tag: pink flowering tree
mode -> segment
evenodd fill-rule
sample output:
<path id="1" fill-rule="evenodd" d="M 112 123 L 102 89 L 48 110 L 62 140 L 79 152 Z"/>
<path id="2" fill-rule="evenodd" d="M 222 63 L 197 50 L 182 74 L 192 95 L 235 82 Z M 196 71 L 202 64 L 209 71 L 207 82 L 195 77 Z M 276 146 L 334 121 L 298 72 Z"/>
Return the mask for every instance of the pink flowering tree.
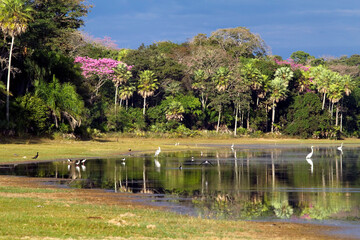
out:
<path id="1" fill-rule="evenodd" d="M 311 91 L 312 79 L 310 76 L 310 66 L 306 66 L 302 64 L 298 63 L 297 63 L 292 59 L 291 58 L 286 60 L 279 60 L 275 58 L 274 60 L 276 64 L 277 64 L 280 66 L 286 66 L 290 67 L 292 71 L 299 70 L 301 71 L 302 75 L 299 79 L 298 77 L 299 92 L 307 92 Z"/>
<path id="2" fill-rule="evenodd" d="M 88 80 L 96 80 L 94 87 L 94 91 L 95 95 L 97 97 L 99 89 L 103 86 L 106 81 L 111 80 L 114 84 L 117 90 L 119 85 L 120 83 L 125 82 L 123 76 L 119 76 L 119 71 L 116 69 L 122 69 L 126 70 L 126 74 L 130 77 L 130 71 L 133 66 L 128 66 L 126 63 L 109 58 L 94 59 L 87 57 L 76 57 L 74 62 L 81 64 L 82 75 Z M 115 102 L 117 99 L 117 91 L 115 97 Z M 115 103 L 115 109 L 116 107 L 116 101 Z"/>

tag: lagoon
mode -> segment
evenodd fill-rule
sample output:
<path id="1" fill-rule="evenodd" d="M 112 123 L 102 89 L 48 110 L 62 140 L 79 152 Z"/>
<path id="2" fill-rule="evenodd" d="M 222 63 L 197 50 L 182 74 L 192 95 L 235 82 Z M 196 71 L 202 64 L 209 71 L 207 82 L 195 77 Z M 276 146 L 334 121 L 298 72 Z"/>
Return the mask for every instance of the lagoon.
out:
<path id="1" fill-rule="evenodd" d="M 205 145 L 203 150 L 193 151 L 163 152 L 155 158 L 153 154 L 147 154 L 134 156 L 126 155 L 114 158 L 96 159 L 88 159 L 84 165 L 70 164 L 66 161 L 58 161 L 11 165 L 1 165 L 0 174 L 34 177 L 54 178 L 51 182 L 67 187 L 82 188 L 102 188 L 108 191 L 137 193 L 138 200 L 151 205 L 166 206 L 177 212 L 205 218 L 214 218 L 238 220 L 274 220 L 324 223 L 329 222 L 337 223 L 342 222 L 357 224 L 360 218 L 360 149 L 358 145 L 346 145 L 341 153 L 336 146 L 324 144 L 314 145 L 314 153 L 311 159 L 304 158 L 311 150 L 309 145 L 283 145 L 235 145 L 233 149 L 227 145 Z"/>

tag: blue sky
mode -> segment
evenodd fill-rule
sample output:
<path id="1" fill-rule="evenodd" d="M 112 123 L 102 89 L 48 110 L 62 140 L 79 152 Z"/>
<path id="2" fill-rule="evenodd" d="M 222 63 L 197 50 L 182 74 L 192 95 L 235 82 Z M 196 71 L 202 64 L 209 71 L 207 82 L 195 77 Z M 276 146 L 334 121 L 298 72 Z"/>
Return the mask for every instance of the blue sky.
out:
<path id="1" fill-rule="evenodd" d="M 136 49 L 143 43 L 147 45 L 160 41 L 170 41 L 181 44 L 199 33 L 203 33 L 209 35 L 214 31 L 221 28 L 231 28 L 240 26 L 249 28 L 251 32 L 259 34 L 271 49 L 272 54 L 288 58 L 292 52 L 302 50 L 316 57 L 331 56 L 338 57 L 344 55 L 350 56 L 354 54 L 360 54 L 360 0 L 354 0 L 210 0 L 87 0 L 94 6 L 86 19 L 83 31 L 96 38 L 109 37 L 115 41 L 119 48 L 129 48 Z"/>

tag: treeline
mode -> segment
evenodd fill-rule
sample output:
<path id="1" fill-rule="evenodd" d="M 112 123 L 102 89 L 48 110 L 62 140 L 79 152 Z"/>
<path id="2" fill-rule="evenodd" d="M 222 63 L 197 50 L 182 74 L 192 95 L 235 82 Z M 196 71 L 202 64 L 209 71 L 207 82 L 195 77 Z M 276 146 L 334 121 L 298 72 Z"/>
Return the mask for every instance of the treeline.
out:
<path id="1" fill-rule="evenodd" d="M 79 137 L 89 137 L 106 132 L 124 132 L 142 136 L 149 133 L 183 136 L 224 133 L 235 135 L 247 135 L 260 136 L 264 134 L 275 135 L 285 134 L 307 138 L 339 138 L 343 136 L 359 137 L 360 97 L 359 81 L 360 73 L 360 55 L 346 56 L 339 58 L 316 58 L 303 51 L 294 52 L 288 60 L 271 55 L 268 47 L 260 37 L 243 27 L 216 30 L 209 36 L 201 33 L 184 43 L 160 42 L 148 46 L 142 45 L 136 50 L 116 48 L 111 39 L 93 39 L 78 31 L 90 7 L 82 0 L 47 1 L 43 0 L 24 1 L 20 0 L 3 0 L 0 6 L 1 39 L 0 44 L 0 112 L 0 127 L 2 135 L 34 135 L 73 134 Z M 10 4 L 19 4 L 18 8 L 10 8 Z M 14 13 L 16 9 L 24 14 Z"/>

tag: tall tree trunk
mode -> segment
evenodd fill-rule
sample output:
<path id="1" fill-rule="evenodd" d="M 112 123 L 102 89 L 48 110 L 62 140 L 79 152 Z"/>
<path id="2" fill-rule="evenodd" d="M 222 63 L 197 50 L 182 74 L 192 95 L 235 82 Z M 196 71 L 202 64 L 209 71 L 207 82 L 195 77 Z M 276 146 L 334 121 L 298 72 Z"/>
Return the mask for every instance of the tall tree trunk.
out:
<path id="1" fill-rule="evenodd" d="M 7 85 L 6 108 L 6 119 L 9 124 L 9 104 L 10 98 L 9 100 L 10 92 L 10 83 L 11 65 L 12 55 L 14 40 L 14 36 L 12 36 L 11 47 L 10 46 L 9 61 L 8 68 Z"/>
<path id="2" fill-rule="evenodd" d="M 274 128 L 275 114 L 275 100 L 273 100 L 273 104 L 272 117 L 272 121 L 271 132 L 273 133 L 274 132 Z"/>
<path id="3" fill-rule="evenodd" d="M 326 93 L 326 91 L 323 96 L 322 110 L 324 110 L 325 105 Z"/>
<path id="4" fill-rule="evenodd" d="M 337 103 L 336 110 L 336 117 L 335 126 L 338 126 L 338 119 L 339 107 Z"/>
<path id="5" fill-rule="evenodd" d="M 239 105 L 237 105 L 236 110 L 235 119 L 234 132 L 234 136 L 238 135 L 237 134 L 237 127 L 238 117 Z"/>
<path id="6" fill-rule="evenodd" d="M 250 109 L 249 107 L 247 114 L 247 129 L 250 129 Z"/>
<path id="7" fill-rule="evenodd" d="M 119 85 L 115 84 L 116 91 L 115 92 L 115 116 L 117 113 L 117 104 L 118 90 L 118 86 Z"/>
<path id="8" fill-rule="evenodd" d="M 221 106 L 219 110 L 218 120 L 216 132 L 220 131 L 219 130 L 220 123 L 221 111 Z"/>
<path id="9" fill-rule="evenodd" d="M 340 132 L 342 132 L 343 122 L 343 114 L 341 111 L 340 118 Z"/>
<path id="10" fill-rule="evenodd" d="M 204 94 L 205 93 L 201 92 L 201 103 L 204 110 L 205 108 L 205 101 Z"/>
<path id="11" fill-rule="evenodd" d="M 128 98 L 126 98 L 126 112 L 128 109 Z"/>
<path id="12" fill-rule="evenodd" d="M 146 99 L 146 97 L 144 97 L 144 101 L 143 110 L 143 115 L 145 115 Z"/>

